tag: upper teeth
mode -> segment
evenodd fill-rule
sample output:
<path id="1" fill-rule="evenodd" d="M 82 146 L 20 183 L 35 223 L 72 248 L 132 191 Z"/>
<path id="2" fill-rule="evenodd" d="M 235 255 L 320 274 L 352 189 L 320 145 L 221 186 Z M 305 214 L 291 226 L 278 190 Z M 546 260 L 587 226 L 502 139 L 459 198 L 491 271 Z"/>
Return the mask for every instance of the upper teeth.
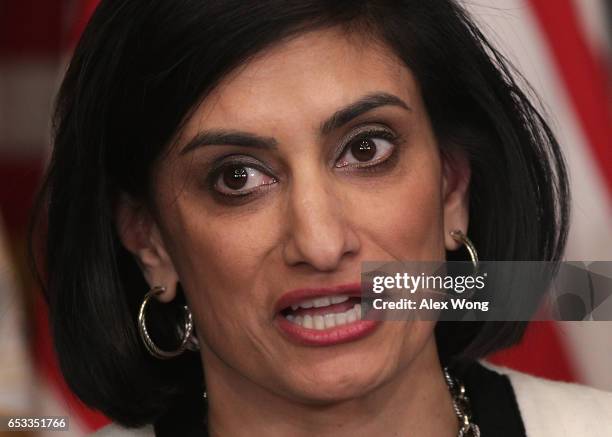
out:
<path id="1" fill-rule="evenodd" d="M 297 304 L 291 306 L 292 310 L 296 310 L 299 308 L 305 308 L 305 309 L 314 307 L 316 308 L 323 307 L 344 302 L 350 298 L 345 295 L 334 295 L 332 296 L 328 296 L 305 300 Z"/>
<path id="2" fill-rule="evenodd" d="M 352 323 L 358 320 L 361 320 L 361 304 L 355 304 L 352 308 L 342 313 L 336 313 L 312 315 L 307 314 L 303 316 L 294 316 L 289 313 L 286 317 L 289 322 L 296 324 L 309 329 L 322 330 Z"/>

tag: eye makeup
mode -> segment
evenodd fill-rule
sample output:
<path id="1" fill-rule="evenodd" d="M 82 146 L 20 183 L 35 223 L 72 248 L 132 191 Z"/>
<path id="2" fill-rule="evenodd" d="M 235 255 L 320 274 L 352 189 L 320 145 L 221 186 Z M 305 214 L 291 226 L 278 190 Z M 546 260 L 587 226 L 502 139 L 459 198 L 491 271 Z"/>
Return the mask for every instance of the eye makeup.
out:
<path id="1" fill-rule="evenodd" d="M 222 156 L 214 160 L 210 168 L 206 170 L 205 187 L 215 200 L 229 205 L 245 203 L 258 197 L 270 188 L 270 186 L 278 182 L 277 178 L 273 176 L 274 171 L 262 161 L 252 156 L 235 153 L 231 153 Z M 243 189 L 232 189 L 227 183 L 233 180 L 238 181 L 240 187 L 247 186 L 252 178 L 259 176 L 264 180 L 261 184 Z M 239 179 L 243 179 L 243 184 L 240 183 Z"/>
<path id="2" fill-rule="evenodd" d="M 334 160 L 334 166 L 344 172 L 353 171 L 360 173 L 364 171 L 369 172 L 386 170 L 392 162 L 392 158 L 397 157 L 397 146 L 404 140 L 392 130 L 386 126 L 377 124 L 362 126 L 353 132 L 345 139 L 340 144 L 338 148 L 339 154 Z M 344 158 L 348 155 L 352 155 L 355 159 L 352 163 L 348 158 Z M 377 153 L 382 149 L 382 153 Z"/>
<path id="3" fill-rule="evenodd" d="M 346 136 L 340 141 L 333 154 L 333 161 L 336 162 L 343 154 L 349 144 L 356 140 L 364 138 L 382 138 L 391 141 L 395 141 L 400 138 L 394 131 L 385 125 L 380 123 L 369 123 L 367 124 L 362 124 L 356 127 Z"/>
<path id="4" fill-rule="evenodd" d="M 342 139 L 332 153 L 333 168 L 343 173 L 370 176 L 390 170 L 398 160 L 399 151 L 398 145 L 404 141 L 394 130 L 381 123 L 369 123 L 358 126 Z M 240 205 L 260 197 L 272 189 L 279 179 L 269 165 L 250 155 L 235 153 L 230 153 L 215 160 L 207 171 L 206 182 L 206 187 L 216 201 L 228 205 Z"/>

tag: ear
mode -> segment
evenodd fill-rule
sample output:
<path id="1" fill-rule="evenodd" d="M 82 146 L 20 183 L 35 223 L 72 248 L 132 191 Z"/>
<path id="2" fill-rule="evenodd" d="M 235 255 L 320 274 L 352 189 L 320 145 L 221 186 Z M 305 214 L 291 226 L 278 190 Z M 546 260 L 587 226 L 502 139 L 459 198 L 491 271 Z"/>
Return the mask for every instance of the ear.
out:
<path id="1" fill-rule="evenodd" d="M 169 302 L 175 298 L 178 276 L 163 242 L 158 226 L 151 215 L 144 206 L 136 202 L 126 195 L 122 194 L 116 207 L 115 212 L 116 225 L 120 240 L 126 249 L 132 253 L 140 267 L 144 277 L 151 288 L 158 286 L 163 286 L 166 290 L 156 296 L 160 302 Z"/>
<path id="2" fill-rule="evenodd" d="M 469 221 L 469 187 L 471 171 L 468 159 L 463 153 L 457 152 L 446 152 L 443 156 L 443 203 L 444 225 L 444 239 L 446 250 L 452 251 L 458 249 L 461 244 L 451 237 L 450 232 L 454 230 L 462 230 L 466 235 Z"/>

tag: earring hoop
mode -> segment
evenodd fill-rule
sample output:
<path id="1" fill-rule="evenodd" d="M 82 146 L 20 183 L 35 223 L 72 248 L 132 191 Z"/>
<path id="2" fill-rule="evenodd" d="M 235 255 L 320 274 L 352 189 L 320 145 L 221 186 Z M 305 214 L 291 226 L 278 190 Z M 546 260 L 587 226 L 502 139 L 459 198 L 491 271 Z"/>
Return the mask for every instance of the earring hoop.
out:
<path id="1" fill-rule="evenodd" d="M 478 271 L 478 263 L 479 261 L 477 252 L 475 247 L 471 240 L 460 230 L 454 230 L 450 232 L 451 237 L 458 242 L 463 244 L 466 248 L 470 256 L 472 263 L 474 267 L 475 271 Z"/>
<path id="2" fill-rule="evenodd" d="M 146 319 L 145 312 L 146 306 L 151 297 L 159 295 L 167 289 L 162 286 L 155 286 L 146 294 L 140 308 L 138 316 L 138 322 L 139 332 L 145 346 L 150 354 L 159 359 L 168 359 L 173 358 L 181 354 L 189 347 L 189 343 L 193 337 L 193 324 L 192 315 L 187 305 L 184 305 L 185 317 L 185 324 L 183 328 L 183 338 L 178 348 L 173 351 L 166 351 L 161 349 L 154 343 L 149 334 L 146 325 Z"/>

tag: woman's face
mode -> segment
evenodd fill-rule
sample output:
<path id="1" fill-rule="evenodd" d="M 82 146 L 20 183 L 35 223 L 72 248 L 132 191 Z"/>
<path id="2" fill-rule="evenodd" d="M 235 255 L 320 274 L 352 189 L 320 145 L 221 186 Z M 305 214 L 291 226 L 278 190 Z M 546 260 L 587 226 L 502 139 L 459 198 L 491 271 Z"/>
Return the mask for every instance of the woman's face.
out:
<path id="1" fill-rule="evenodd" d="M 207 373 L 233 377 L 233 384 L 255 384 L 277 394 L 309 403 L 353 398 L 391 379 L 413 362 L 432 340 L 433 322 L 388 322 L 380 324 L 352 321 L 363 261 L 445 259 L 445 233 L 455 228 L 466 229 L 465 204 L 465 174 L 458 176 L 444 165 L 417 84 L 410 71 L 386 48 L 332 29 L 305 34 L 267 50 L 231 74 L 206 98 L 189 119 L 167 157 L 156 168 L 157 227 L 171 268 L 176 272 L 194 316 Z M 289 305 L 314 306 L 293 310 Z"/>

